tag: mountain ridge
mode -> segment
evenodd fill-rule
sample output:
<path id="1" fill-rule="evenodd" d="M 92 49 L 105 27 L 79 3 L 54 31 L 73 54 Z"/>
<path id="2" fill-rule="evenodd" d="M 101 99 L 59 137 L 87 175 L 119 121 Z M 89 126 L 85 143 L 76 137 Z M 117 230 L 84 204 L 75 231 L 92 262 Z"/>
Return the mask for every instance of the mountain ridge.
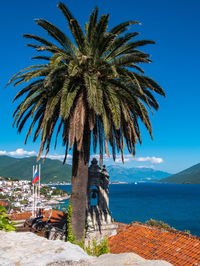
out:
<path id="1" fill-rule="evenodd" d="M 192 166 L 176 174 L 174 174 L 170 176 L 160 180 L 158 181 L 162 183 L 167 183 L 184 184 L 200 184 L 200 163 L 197 164 Z"/>
<path id="2" fill-rule="evenodd" d="M 11 177 L 16 178 L 22 180 L 32 180 L 32 177 L 33 165 L 37 163 L 37 164 L 40 163 L 42 171 L 41 176 L 41 183 L 45 183 L 54 182 L 52 183 L 61 182 L 71 182 L 71 165 L 67 164 L 62 165 L 64 164 L 62 162 L 58 160 L 54 160 L 47 158 L 45 160 L 41 159 L 38 163 L 37 161 L 37 157 L 33 157 L 17 158 L 12 157 L 3 155 L 4 156 L 0 156 L 0 176 L 3 177 Z"/>
<path id="3" fill-rule="evenodd" d="M 153 168 L 128 168 L 117 165 L 110 165 L 106 167 L 107 170 L 110 176 L 110 182 L 126 182 L 130 183 L 143 181 L 150 182 L 173 183 L 182 184 L 186 183 L 195 184 L 200 184 L 200 163 L 188 168 L 176 174 L 171 175 L 170 173 L 152 169 Z M 32 181 L 32 170 L 34 164 L 38 163 L 36 157 L 32 157 L 16 158 L 4 155 L 0 155 L 0 177 L 11 177 L 16 178 L 21 180 L 26 179 Z M 71 182 L 72 166 L 68 164 L 64 164 L 59 160 L 52 159 L 46 158 L 45 160 L 41 159 L 40 162 L 42 167 L 41 180 L 42 183 Z"/>
<path id="4" fill-rule="evenodd" d="M 115 165 L 111 165 L 107 166 L 107 170 L 110 176 L 110 182 L 127 182 L 129 183 L 141 181 L 156 181 L 171 174 L 164 172 L 155 170 L 151 168 L 126 168 L 121 166 Z M 26 179 L 32 181 L 32 168 L 34 164 L 38 163 L 36 157 L 15 158 L 13 157 L 2 155 L 0 158 L 0 176 L 5 177 L 11 177 L 16 178 L 21 180 Z M 63 165 L 61 161 L 47 158 L 44 160 L 42 159 L 38 162 L 41 163 L 41 183 L 46 183 L 53 182 L 51 183 L 62 182 L 66 182 L 70 183 L 71 181 L 72 166 L 68 164 Z"/>
<path id="5" fill-rule="evenodd" d="M 126 182 L 130 183 L 142 181 L 151 182 L 157 181 L 161 179 L 162 178 L 170 176 L 172 174 L 165 172 L 161 171 L 150 168 L 142 167 L 144 168 L 131 167 L 133 168 L 127 168 L 119 166 L 115 166 L 111 165 L 112 166 L 107 166 L 107 170 L 110 176 L 110 182 Z"/>

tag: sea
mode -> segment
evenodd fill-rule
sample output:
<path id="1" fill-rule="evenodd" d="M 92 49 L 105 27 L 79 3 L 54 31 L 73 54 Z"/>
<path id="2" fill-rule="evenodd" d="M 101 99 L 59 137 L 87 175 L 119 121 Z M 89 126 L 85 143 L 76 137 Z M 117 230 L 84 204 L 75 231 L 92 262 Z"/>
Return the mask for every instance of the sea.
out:
<path id="1" fill-rule="evenodd" d="M 138 221 L 143 223 L 151 218 L 159 221 L 163 221 L 178 230 L 184 231 L 189 230 L 191 234 L 195 235 L 200 237 L 200 185 L 186 184 L 171 184 L 149 183 L 141 182 L 143 183 L 123 184 L 109 184 L 109 205 L 112 217 L 119 222 L 126 223 L 130 223 L 133 221 Z M 69 202 L 68 199 L 57 207 L 61 209 L 66 209 Z M 69 192 L 71 191 L 71 185 L 59 185 L 60 188 Z"/>

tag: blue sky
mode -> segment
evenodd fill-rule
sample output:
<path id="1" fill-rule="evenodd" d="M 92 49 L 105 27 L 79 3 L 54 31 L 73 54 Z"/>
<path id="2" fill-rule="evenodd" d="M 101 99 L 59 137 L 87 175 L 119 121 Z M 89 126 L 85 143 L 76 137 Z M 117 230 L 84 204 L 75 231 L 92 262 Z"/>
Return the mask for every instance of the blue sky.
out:
<path id="1" fill-rule="evenodd" d="M 152 123 L 154 140 L 152 141 L 142 125 L 142 134 L 143 144 L 136 147 L 136 156 L 134 160 L 126 151 L 126 158 L 125 167 L 139 167 L 144 166 L 175 173 L 200 162 L 200 135 L 199 102 L 200 94 L 199 75 L 200 69 L 199 65 L 200 57 L 199 49 L 200 39 L 200 21 L 199 16 L 200 4 L 199 0 L 126 0 L 122 1 L 114 0 L 105 1 L 73 0 L 64 1 L 82 25 L 86 22 L 91 11 L 95 6 L 100 6 L 100 13 L 110 13 L 110 27 L 127 20 L 137 20 L 143 24 L 139 26 L 135 26 L 135 30 L 141 33 L 139 38 L 156 40 L 156 45 L 150 45 L 145 48 L 152 56 L 153 63 L 144 66 L 146 74 L 156 80 L 166 91 L 167 98 L 157 97 L 160 107 L 152 119 Z M 23 38 L 21 34 L 28 33 L 37 34 L 46 37 L 45 33 L 34 22 L 34 18 L 44 18 L 67 30 L 64 18 L 56 6 L 59 1 L 36 0 L 20 1 L 11 0 L 0 4 L 1 15 L 0 20 L 1 41 L 0 45 L 1 49 L 0 114 L 1 127 L 0 134 L 0 154 L 6 154 L 14 156 L 27 156 L 37 154 L 39 147 L 39 142 L 33 143 L 31 139 L 24 146 L 25 130 L 18 136 L 16 128 L 12 128 L 12 114 L 17 105 L 12 103 L 12 100 L 19 89 L 11 86 L 4 88 L 11 76 L 23 68 L 32 64 L 30 58 L 34 54 L 31 48 L 26 47 L 27 40 Z M 56 158 L 62 158 L 63 148 L 60 143 L 56 150 L 50 150 L 49 156 Z M 106 165 L 113 162 L 105 158 Z M 120 164 L 120 160 L 117 160 L 116 164 Z"/>

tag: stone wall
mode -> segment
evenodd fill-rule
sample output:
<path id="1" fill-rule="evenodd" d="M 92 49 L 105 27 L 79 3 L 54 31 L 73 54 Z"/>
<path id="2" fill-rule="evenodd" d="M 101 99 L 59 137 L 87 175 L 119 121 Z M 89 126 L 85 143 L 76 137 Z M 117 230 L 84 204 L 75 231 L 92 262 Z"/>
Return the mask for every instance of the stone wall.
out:
<path id="1" fill-rule="evenodd" d="M 147 265 L 152 266 L 156 265 L 165 266 L 172 265 L 168 263 L 163 261 L 152 261 L 146 260 L 137 255 L 133 253 L 129 253 L 119 254 L 116 255 L 112 254 L 103 255 L 97 258 L 95 257 L 89 256 L 78 246 L 70 243 L 57 240 L 52 241 L 35 235 L 35 234 L 29 232 L 25 233 L 8 232 L 0 231 L 0 265 L 7 266 L 63 266 L 67 265 L 90 266 L 100 266 L 113 265 L 117 266 L 130 265 L 144 266 Z"/>

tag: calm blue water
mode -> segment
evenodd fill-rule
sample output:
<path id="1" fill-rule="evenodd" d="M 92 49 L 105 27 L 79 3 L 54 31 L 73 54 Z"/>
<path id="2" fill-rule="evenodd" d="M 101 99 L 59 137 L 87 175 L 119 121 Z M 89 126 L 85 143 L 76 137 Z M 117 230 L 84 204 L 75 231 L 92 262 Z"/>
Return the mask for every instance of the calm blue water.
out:
<path id="1" fill-rule="evenodd" d="M 129 223 L 133 221 L 145 222 L 151 218 L 162 221 L 179 230 L 189 230 L 192 234 L 200 236 L 200 185 L 182 184 L 184 185 L 170 184 L 142 183 L 135 184 L 110 184 L 110 208 L 113 218 L 117 221 L 124 223 Z M 69 192 L 70 192 L 71 186 L 58 186 L 61 188 Z"/>

